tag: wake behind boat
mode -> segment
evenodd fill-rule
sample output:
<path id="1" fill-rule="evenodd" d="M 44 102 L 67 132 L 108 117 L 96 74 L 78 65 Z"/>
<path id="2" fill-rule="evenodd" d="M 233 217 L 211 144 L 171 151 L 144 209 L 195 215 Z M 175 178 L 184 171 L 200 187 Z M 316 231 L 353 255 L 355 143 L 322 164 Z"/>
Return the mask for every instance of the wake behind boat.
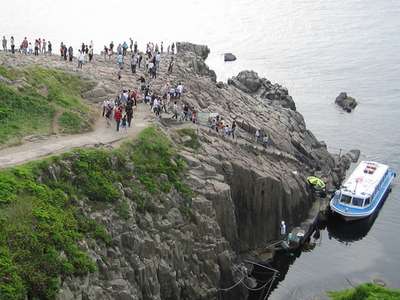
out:
<path id="1" fill-rule="evenodd" d="M 336 191 L 330 202 L 331 211 L 341 216 L 347 221 L 355 220 L 365 218 L 370 216 L 377 210 L 384 199 L 384 195 L 389 191 L 391 183 L 396 175 L 393 169 L 386 165 L 370 161 L 362 161 L 353 172 L 340 189 Z"/>

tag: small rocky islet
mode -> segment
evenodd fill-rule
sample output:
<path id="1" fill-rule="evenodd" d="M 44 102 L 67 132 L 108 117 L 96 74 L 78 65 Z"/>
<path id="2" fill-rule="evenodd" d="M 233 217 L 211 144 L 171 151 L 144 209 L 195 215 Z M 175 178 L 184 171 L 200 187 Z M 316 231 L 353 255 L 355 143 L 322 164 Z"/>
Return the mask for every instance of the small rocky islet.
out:
<path id="1" fill-rule="evenodd" d="M 0 269 L 0 294 L 9 293 L 16 299 L 32 298 L 55 299 L 247 299 L 248 291 L 243 285 L 228 291 L 220 290 L 234 284 L 243 277 L 243 258 L 279 238 L 279 223 L 284 220 L 290 229 L 305 219 L 316 198 L 305 181 L 308 175 L 317 175 L 332 188 L 340 185 L 356 151 L 339 157 L 328 152 L 326 144 L 316 138 L 306 125 L 287 89 L 264 78 L 252 71 L 242 71 L 225 84 L 216 82 L 216 74 L 204 63 L 210 51 L 208 47 L 189 43 L 177 43 L 176 63 L 172 75 L 166 75 L 167 57 L 163 58 L 160 75 L 152 83 L 154 89 L 161 89 L 165 82 L 183 82 L 186 90 L 181 100 L 200 112 L 218 114 L 228 124 L 237 123 L 237 139 L 224 137 L 204 126 L 162 118 L 143 130 L 136 139 L 115 149 L 99 145 L 94 149 L 75 150 L 52 158 L 0 171 L 0 185 L 5 193 L 1 193 L 1 221 L 4 225 L 15 216 L 26 221 L 25 227 L 2 226 L 1 237 L 17 236 L 13 239 L 0 239 L 0 260 L 7 268 Z M 115 80 L 116 62 L 105 61 L 96 56 L 94 63 L 83 67 L 83 71 L 77 71 L 75 66 L 53 58 L 14 56 L 1 54 L 0 61 L 4 68 L 21 68 L 34 64 L 46 69 L 53 68 L 90 80 L 91 84 L 81 91 L 81 96 L 93 104 L 112 96 L 123 86 L 136 85 L 138 76 L 125 71 L 120 82 Z M 46 252 L 29 247 L 19 237 L 30 229 L 34 227 L 32 241 L 38 238 Z M 254 139 L 257 129 L 268 135 L 270 142 L 266 148 Z M 13 85 L 13 80 L 2 77 L 0 85 Z M 15 207 L 22 207 L 22 214 L 15 215 Z M 24 205 L 24 199 L 28 199 L 29 206 Z M 54 262 L 54 268 L 45 262 Z"/>

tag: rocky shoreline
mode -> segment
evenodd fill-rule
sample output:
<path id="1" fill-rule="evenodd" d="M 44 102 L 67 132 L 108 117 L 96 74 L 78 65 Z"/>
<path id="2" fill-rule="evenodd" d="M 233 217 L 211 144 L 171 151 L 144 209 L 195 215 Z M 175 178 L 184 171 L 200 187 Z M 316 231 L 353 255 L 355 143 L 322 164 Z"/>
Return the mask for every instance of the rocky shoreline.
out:
<path id="1" fill-rule="evenodd" d="M 248 253 L 264 247 L 268 242 L 279 238 L 279 222 L 284 219 L 290 229 L 305 219 L 315 199 L 306 182 L 306 176 L 315 175 L 325 180 L 330 189 L 340 184 L 353 158 L 351 154 L 339 157 L 330 154 L 324 142 L 318 140 L 306 126 L 303 117 L 296 109 L 295 103 L 286 88 L 262 78 L 252 71 L 244 71 L 224 84 L 216 82 L 216 74 L 204 63 L 210 51 L 208 47 L 186 43 L 177 43 L 176 66 L 170 78 L 160 78 L 152 84 L 160 89 L 164 80 L 182 81 L 186 89 L 182 100 L 201 113 L 217 113 L 229 124 L 236 120 L 238 139 L 225 138 L 204 126 L 167 120 L 163 120 L 157 124 L 165 135 L 171 139 L 180 156 L 186 161 L 187 169 L 185 182 L 193 192 L 189 218 L 178 208 L 182 198 L 174 189 L 153 199 L 154 207 L 142 213 L 133 203 L 128 205 L 126 218 L 122 218 L 110 207 L 102 208 L 95 205 L 88 205 L 86 199 L 79 199 L 78 206 L 85 215 L 104 226 L 111 237 L 111 247 L 92 240 L 83 241 L 82 246 L 97 264 L 97 271 L 84 276 L 64 278 L 57 299 L 205 299 L 247 299 L 247 291 L 241 284 L 229 291 L 223 290 L 242 279 L 245 268 L 242 263 L 242 257 Z M 85 94 L 94 102 L 99 101 L 118 86 L 110 78 L 105 79 L 94 67 L 93 72 L 85 75 L 98 84 Z M 115 182 L 121 194 L 119 202 L 135 203 L 134 196 L 123 182 Z M 269 136 L 270 144 L 266 148 L 254 141 L 255 130 L 261 130 Z M 114 66 L 98 61 L 103 74 L 112 73 Z M 56 172 L 58 166 L 50 166 L 49 173 L 57 179 L 61 175 Z M 133 84 L 137 78 L 123 75 L 124 84 Z M 185 141 L 192 139 L 198 140 L 198 147 L 186 146 Z M 179 133 L 183 129 L 191 129 L 193 134 Z M 46 66 L 52 67 L 52 62 L 46 62 Z"/>

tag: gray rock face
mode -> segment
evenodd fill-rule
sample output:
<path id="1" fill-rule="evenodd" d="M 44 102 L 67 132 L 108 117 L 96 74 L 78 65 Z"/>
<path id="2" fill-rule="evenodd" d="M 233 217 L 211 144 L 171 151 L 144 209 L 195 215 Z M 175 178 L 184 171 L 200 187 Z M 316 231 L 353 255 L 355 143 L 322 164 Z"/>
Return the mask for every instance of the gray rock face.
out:
<path id="1" fill-rule="evenodd" d="M 357 102 L 354 98 L 347 95 L 347 93 L 343 92 L 342 93 L 341 92 L 337 98 L 336 97 L 335 103 L 344 109 L 345 111 L 350 112 L 356 107 L 358 103 Z"/>
<path id="2" fill-rule="evenodd" d="M 237 59 L 235 55 L 231 53 L 225 53 L 224 56 L 224 61 L 235 61 Z"/>
<path id="3" fill-rule="evenodd" d="M 292 98 L 288 93 L 287 89 L 278 84 L 271 84 L 271 82 L 264 78 L 260 78 L 256 72 L 252 71 L 241 71 L 237 76 L 232 78 L 228 80 L 228 84 L 232 85 L 246 93 L 250 94 L 254 97 L 263 101 L 269 104 L 275 105 L 279 105 L 285 108 L 288 108 L 292 110 L 296 110 L 295 104 Z"/>
<path id="4" fill-rule="evenodd" d="M 210 52 L 210 49 L 205 45 L 200 45 L 194 44 L 187 42 L 177 42 L 176 44 L 177 50 L 178 52 L 183 53 L 192 53 L 204 60 L 207 59 L 208 56 Z"/>

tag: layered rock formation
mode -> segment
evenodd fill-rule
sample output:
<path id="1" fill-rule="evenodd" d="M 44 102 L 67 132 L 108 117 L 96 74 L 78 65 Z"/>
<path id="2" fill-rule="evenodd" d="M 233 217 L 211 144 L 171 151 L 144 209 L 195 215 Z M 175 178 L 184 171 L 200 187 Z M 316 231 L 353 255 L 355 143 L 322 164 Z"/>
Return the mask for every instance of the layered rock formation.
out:
<path id="1" fill-rule="evenodd" d="M 232 85 L 244 92 L 253 96 L 254 97 L 264 101 L 268 104 L 273 105 L 279 105 L 285 108 L 296 110 L 295 104 L 292 98 L 288 93 L 288 90 L 277 83 L 273 84 L 268 80 L 264 78 L 260 78 L 256 72 L 252 71 L 241 71 L 237 76 L 232 78 L 228 80 L 228 84 Z"/>

